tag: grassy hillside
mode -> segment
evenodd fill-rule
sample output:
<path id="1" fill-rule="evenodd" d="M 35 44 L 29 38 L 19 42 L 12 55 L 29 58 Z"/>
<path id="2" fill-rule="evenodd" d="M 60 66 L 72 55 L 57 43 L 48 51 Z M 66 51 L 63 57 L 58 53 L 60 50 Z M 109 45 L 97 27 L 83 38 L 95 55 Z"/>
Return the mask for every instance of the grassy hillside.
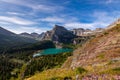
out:
<path id="1" fill-rule="evenodd" d="M 81 49 L 79 47 L 75 52 L 77 53 L 74 53 L 74 56 L 77 57 L 76 54 L 80 55 L 79 56 L 77 59 L 78 63 L 76 63 L 76 66 L 79 65 L 83 66 L 88 65 L 95 64 L 103 62 L 112 60 L 113 59 L 119 58 L 120 56 L 119 52 L 120 50 L 120 25 L 117 25 L 111 29 L 108 30 L 97 36 L 86 43 Z"/>
<path id="2" fill-rule="evenodd" d="M 33 76 L 27 79 L 24 80 L 64 80 L 64 78 L 73 78 L 75 76 L 75 72 L 74 71 L 65 69 L 55 68 L 56 69 L 52 69 L 44 71 L 40 73 L 37 73 Z"/>
<path id="3" fill-rule="evenodd" d="M 120 50 L 120 24 L 115 25 L 117 26 L 112 27 L 112 28 L 105 31 L 101 34 L 92 39 L 82 46 L 82 48 L 78 48 L 73 54 L 74 54 L 73 59 L 71 66 L 73 68 L 81 66 L 79 67 L 85 67 L 85 69 L 88 69 L 91 75 L 91 77 L 95 75 L 96 74 L 100 76 L 102 75 L 106 76 L 106 77 L 111 79 L 115 77 L 113 76 L 117 76 L 120 75 L 120 52 L 119 54 Z M 103 80 L 105 80 L 104 78 Z M 112 77 L 109 77 L 110 76 Z"/>
<path id="4" fill-rule="evenodd" d="M 24 77 L 29 77 L 33 75 L 37 72 L 41 72 L 46 70 L 56 68 L 60 68 L 63 63 L 64 63 L 67 58 L 67 57 L 71 56 L 71 53 L 69 52 L 65 53 L 64 53 L 52 55 L 46 55 L 40 56 L 36 58 L 32 59 L 28 65 L 25 65 L 27 66 L 22 69 L 24 69 L 22 73 L 23 74 L 24 72 Z"/>

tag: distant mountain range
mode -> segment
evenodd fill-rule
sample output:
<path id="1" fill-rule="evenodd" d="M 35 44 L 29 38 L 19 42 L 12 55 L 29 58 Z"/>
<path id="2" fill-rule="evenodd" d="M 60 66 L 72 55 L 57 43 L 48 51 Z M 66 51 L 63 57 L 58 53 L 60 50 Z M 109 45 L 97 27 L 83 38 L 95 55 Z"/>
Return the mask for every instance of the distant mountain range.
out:
<path id="1" fill-rule="evenodd" d="M 24 37 L 30 38 L 38 40 L 42 41 L 40 40 L 50 40 L 56 43 L 68 43 L 72 42 L 72 40 L 77 36 L 74 34 L 73 33 L 62 26 L 55 25 L 53 29 L 49 31 L 47 31 L 44 33 L 39 34 L 37 33 L 31 33 L 31 34 L 24 32 L 26 33 L 21 33 L 20 35 Z"/>
<path id="2" fill-rule="evenodd" d="M 42 34 L 35 33 L 35 32 L 30 34 L 26 32 L 19 34 L 20 35 L 24 37 L 31 38 L 37 40 L 42 40 L 42 39 L 45 34 L 46 33 L 40 33 Z"/>
<path id="3" fill-rule="evenodd" d="M 38 42 L 34 39 L 23 37 L 19 35 L 9 31 L 1 27 L 0 28 L 0 49 L 2 46 L 2 48 L 6 47 L 4 48 L 9 47 L 14 47 L 19 45 L 19 46 L 31 43 L 33 43 Z"/>
<path id="4" fill-rule="evenodd" d="M 62 26 L 56 25 L 55 25 L 52 30 L 47 31 L 40 34 L 36 33 L 31 33 L 31 34 L 24 32 L 26 33 L 21 33 L 20 35 L 24 37 L 33 38 L 31 39 L 41 40 L 39 41 L 44 40 L 50 40 L 55 42 L 60 43 L 72 42 L 74 38 L 81 36 L 85 36 L 96 35 L 96 34 L 101 32 L 105 29 L 101 28 L 97 28 L 94 30 L 80 28 L 72 29 L 73 30 L 68 30 Z"/>
<path id="5" fill-rule="evenodd" d="M 0 28 L 0 47 L 4 47 L 7 46 L 5 47 L 12 46 L 23 45 L 29 43 L 33 43 L 38 41 L 49 40 L 53 41 L 55 43 L 73 43 L 75 37 L 76 38 L 80 36 L 86 36 L 95 34 L 102 31 L 104 29 L 99 28 L 93 31 L 89 29 L 77 28 L 79 29 L 68 30 L 62 26 L 56 25 L 55 25 L 53 29 L 49 31 L 44 32 L 40 34 L 36 33 L 35 32 L 30 34 L 26 32 L 20 34 L 16 34 L 1 27 Z"/>

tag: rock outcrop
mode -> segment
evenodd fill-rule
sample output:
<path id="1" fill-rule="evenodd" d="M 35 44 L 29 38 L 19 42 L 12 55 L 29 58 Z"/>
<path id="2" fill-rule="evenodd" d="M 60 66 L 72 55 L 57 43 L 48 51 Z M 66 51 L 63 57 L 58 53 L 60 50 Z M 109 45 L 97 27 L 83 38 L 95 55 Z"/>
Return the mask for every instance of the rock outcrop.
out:
<path id="1" fill-rule="evenodd" d="M 46 32 L 44 37 L 43 40 L 51 40 L 57 43 L 71 43 L 76 36 L 70 31 L 61 26 L 55 25 L 55 27 L 50 31 L 48 31 Z"/>
<path id="2" fill-rule="evenodd" d="M 95 30 L 85 29 L 81 28 L 78 28 L 71 30 L 73 34 L 75 34 L 77 36 L 86 36 L 95 35 L 100 33 L 105 29 L 101 28 L 96 28 Z"/>
<path id="3" fill-rule="evenodd" d="M 74 29 L 72 30 L 73 34 L 77 35 L 78 36 L 82 36 L 84 34 L 85 30 L 86 29 L 80 28 L 76 29 Z"/>

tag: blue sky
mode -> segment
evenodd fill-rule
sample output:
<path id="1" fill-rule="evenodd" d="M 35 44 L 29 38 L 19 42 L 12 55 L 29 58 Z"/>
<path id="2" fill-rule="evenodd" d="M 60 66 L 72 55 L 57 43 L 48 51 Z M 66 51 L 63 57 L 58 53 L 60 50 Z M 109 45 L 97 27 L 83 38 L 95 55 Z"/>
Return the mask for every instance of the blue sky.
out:
<path id="1" fill-rule="evenodd" d="M 16 33 L 27 32 L 32 33 L 30 32 L 35 32 L 39 33 L 44 32 L 53 28 L 55 24 L 57 24 L 66 27 L 67 29 L 80 28 L 85 28 L 94 29 L 100 27 L 104 28 L 119 18 L 120 18 L 120 0 L 0 0 L 0 26 Z"/>

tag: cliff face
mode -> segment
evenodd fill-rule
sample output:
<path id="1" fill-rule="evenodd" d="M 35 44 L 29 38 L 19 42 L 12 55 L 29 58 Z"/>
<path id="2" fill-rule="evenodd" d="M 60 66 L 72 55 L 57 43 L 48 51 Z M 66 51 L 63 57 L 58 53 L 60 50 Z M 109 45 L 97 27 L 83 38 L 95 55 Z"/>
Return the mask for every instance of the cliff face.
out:
<path id="1" fill-rule="evenodd" d="M 75 34 L 77 36 L 86 36 L 95 35 L 100 33 L 105 29 L 101 28 L 97 28 L 94 30 L 87 29 L 79 28 L 77 29 L 70 30 L 74 33 L 72 34 Z"/>
<path id="2" fill-rule="evenodd" d="M 63 27 L 61 26 L 55 25 L 55 26 L 51 31 L 47 31 L 45 34 L 44 38 L 42 39 L 47 40 L 51 40 L 57 43 L 69 43 L 73 41 L 73 40 L 76 36 L 74 34 Z"/>
<path id="3" fill-rule="evenodd" d="M 80 36 L 84 34 L 85 30 L 86 29 L 80 28 L 76 29 L 74 29 L 72 30 L 73 34 L 78 35 L 76 36 Z"/>
<path id="4" fill-rule="evenodd" d="M 85 44 L 84 44 L 82 48 L 78 48 L 78 49 L 74 51 L 73 60 L 71 66 L 72 68 L 80 66 L 87 66 L 89 65 L 94 66 L 99 65 L 104 63 L 104 65 L 106 65 L 111 61 L 115 60 L 120 61 L 120 52 L 119 54 L 120 50 L 120 25 L 118 24 L 115 25 L 115 26 L 102 32 L 103 33 L 99 35 L 89 41 Z M 120 66 L 120 64 L 118 65 L 116 66 Z"/>

